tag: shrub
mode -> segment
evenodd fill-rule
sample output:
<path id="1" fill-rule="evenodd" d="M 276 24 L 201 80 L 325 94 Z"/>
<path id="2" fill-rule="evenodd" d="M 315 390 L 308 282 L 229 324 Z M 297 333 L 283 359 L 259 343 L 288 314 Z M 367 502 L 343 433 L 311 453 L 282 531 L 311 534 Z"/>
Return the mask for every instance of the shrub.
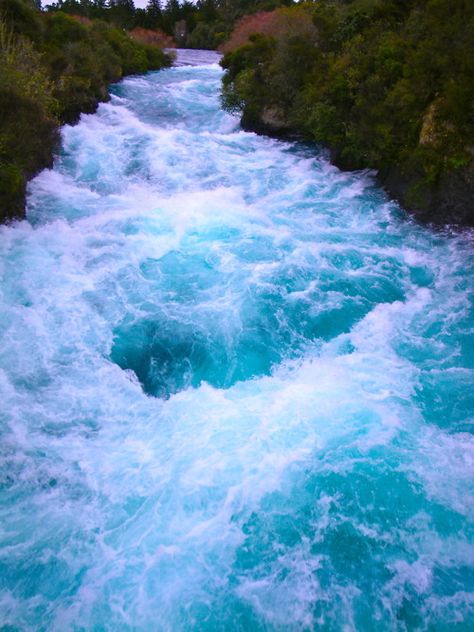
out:
<path id="1" fill-rule="evenodd" d="M 23 37 L 15 37 L 4 21 L 0 21 L 0 216 L 2 220 L 16 215 L 22 207 L 27 179 L 50 162 L 52 151 L 57 141 L 57 115 L 58 105 L 53 95 L 51 83 L 41 63 L 40 55 L 35 51 L 31 42 Z"/>
<path id="2" fill-rule="evenodd" d="M 157 29 L 154 30 L 136 27 L 130 33 L 130 37 L 135 41 L 143 45 L 148 46 L 156 47 L 161 49 L 166 48 L 174 48 L 175 44 L 172 38 L 161 30 Z"/>

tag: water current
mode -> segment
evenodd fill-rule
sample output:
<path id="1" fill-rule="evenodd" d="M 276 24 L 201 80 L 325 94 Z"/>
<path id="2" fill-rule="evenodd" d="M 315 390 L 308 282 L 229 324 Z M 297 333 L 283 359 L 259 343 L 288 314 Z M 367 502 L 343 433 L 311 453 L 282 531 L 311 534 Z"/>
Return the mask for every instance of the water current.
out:
<path id="1" fill-rule="evenodd" d="M 0 630 L 142 631 L 397 630 L 473 631 L 474 627 L 474 380 L 473 235 L 418 226 L 387 198 L 370 173 L 341 173 L 319 149 L 242 132 L 237 119 L 219 109 L 220 71 L 215 53 L 180 52 L 175 68 L 126 79 L 113 87 L 111 101 L 62 131 L 63 146 L 52 170 L 43 171 L 30 185 L 27 220 L 0 228 L 0 460 Z"/>

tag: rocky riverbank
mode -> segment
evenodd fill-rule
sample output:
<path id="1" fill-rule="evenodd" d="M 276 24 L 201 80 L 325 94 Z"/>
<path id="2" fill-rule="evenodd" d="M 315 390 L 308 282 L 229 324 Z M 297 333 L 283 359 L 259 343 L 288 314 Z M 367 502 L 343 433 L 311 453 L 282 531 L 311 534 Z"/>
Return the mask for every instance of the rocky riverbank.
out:
<path id="1" fill-rule="evenodd" d="M 445 173 L 434 183 L 423 183 L 423 175 L 415 171 L 410 173 L 396 166 L 377 172 L 377 179 L 390 196 L 419 221 L 439 226 L 448 225 L 474 227 L 474 161 L 466 167 Z M 299 140 L 314 142 L 314 138 L 301 130 L 294 128 L 274 109 L 263 111 L 260 117 L 249 117 L 243 114 L 241 124 L 244 130 L 280 139 Z M 340 153 L 333 148 L 329 148 L 329 153 L 332 163 L 342 170 L 351 170 Z M 413 190 L 417 190 L 417 196 L 413 196 Z"/>
<path id="2" fill-rule="evenodd" d="M 371 0 L 339 3 L 323 0 L 316 5 L 301 5 L 260 14 L 238 25 L 226 48 L 222 64 L 226 72 L 223 81 L 223 103 L 228 110 L 241 115 L 244 128 L 279 136 L 296 133 L 328 148 L 334 163 L 344 169 L 376 169 L 387 192 L 423 222 L 474 226 L 474 71 L 470 60 L 474 54 L 474 5 L 465 3 L 452 4 L 447 0 L 408 0 L 402 3 Z"/>

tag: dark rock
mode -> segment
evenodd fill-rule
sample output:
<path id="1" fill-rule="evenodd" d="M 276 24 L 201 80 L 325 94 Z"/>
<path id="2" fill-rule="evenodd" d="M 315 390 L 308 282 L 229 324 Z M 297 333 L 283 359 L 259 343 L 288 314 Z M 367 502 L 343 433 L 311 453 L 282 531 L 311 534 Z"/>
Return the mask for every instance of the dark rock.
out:
<path id="1" fill-rule="evenodd" d="M 392 168 L 386 176 L 381 176 L 380 181 L 392 197 L 396 200 L 419 221 L 436 225 L 474 226 L 474 179 L 469 169 L 463 169 L 453 170 L 442 175 L 438 182 L 431 185 L 423 184 L 421 179 L 415 174 L 404 174 L 398 169 Z"/>

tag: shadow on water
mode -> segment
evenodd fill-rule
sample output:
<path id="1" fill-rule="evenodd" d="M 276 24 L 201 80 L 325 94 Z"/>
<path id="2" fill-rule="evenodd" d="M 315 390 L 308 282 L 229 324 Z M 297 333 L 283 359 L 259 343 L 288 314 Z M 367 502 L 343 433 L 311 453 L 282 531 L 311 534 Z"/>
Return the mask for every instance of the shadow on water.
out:
<path id="1" fill-rule="evenodd" d="M 263 330 L 244 333 L 233 343 L 226 340 L 222 331 L 214 335 L 190 324 L 168 321 L 146 320 L 118 329 L 117 334 L 110 358 L 123 369 L 133 370 L 146 394 L 164 398 L 189 387 L 198 387 L 202 382 L 206 382 L 217 388 L 227 388 L 236 382 L 269 373 L 273 364 L 281 361 L 281 355 L 272 344 L 269 334 Z M 253 337 L 252 341 L 247 339 Z"/>

